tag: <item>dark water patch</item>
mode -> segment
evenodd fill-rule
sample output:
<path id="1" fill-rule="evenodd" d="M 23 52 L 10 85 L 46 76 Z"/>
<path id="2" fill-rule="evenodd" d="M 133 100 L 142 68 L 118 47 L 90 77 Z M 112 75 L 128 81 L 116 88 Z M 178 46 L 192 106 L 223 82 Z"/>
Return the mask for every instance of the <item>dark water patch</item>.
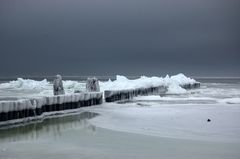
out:
<path id="1" fill-rule="evenodd" d="M 2 128 L 0 130 L 0 142 L 12 142 L 24 140 L 35 140 L 44 135 L 53 135 L 54 137 L 62 135 L 61 134 L 61 132 L 67 129 L 74 129 L 81 128 L 88 129 L 92 131 L 96 131 L 95 126 L 88 124 L 88 120 L 93 118 L 99 115 L 98 113 L 90 112 L 83 112 L 79 114 L 70 115 L 66 116 L 60 116 L 42 119 L 43 120 L 33 122 L 23 125 L 16 125 L 12 127 L 8 127 Z"/>

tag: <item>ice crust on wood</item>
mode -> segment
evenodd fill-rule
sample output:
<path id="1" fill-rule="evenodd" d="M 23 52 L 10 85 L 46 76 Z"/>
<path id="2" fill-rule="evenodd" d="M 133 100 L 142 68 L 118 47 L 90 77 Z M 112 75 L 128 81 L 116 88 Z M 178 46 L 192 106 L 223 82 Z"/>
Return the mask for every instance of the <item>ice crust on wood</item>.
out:
<path id="1" fill-rule="evenodd" d="M 44 97 L 39 97 L 32 99 L 25 99 L 14 101 L 0 101 L 0 113 L 4 112 L 17 111 L 23 110 L 26 109 L 32 109 L 41 108 L 42 106 L 49 105 L 59 104 L 68 103 L 73 103 L 81 101 L 86 101 L 92 99 L 98 98 L 102 98 L 102 93 L 100 92 L 88 92 L 86 93 L 77 93 L 64 95 L 60 95 Z"/>
<path id="2" fill-rule="evenodd" d="M 53 91 L 54 95 L 58 95 L 65 94 L 63 86 L 62 78 L 61 75 L 56 75 L 56 76 L 53 82 Z"/>
<path id="3" fill-rule="evenodd" d="M 100 92 L 100 88 L 98 79 L 94 77 L 95 78 L 88 78 L 86 82 L 86 88 L 87 92 Z"/>
<path id="4" fill-rule="evenodd" d="M 142 88 L 134 89 L 116 90 L 108 90 L 104 91 L 104 95 L 106 103 L 107 102 L 112 102 L 121 100 L 125 100 L 132 99 L 134 97 L 140 96 L 155 95 L 161 95 L 166 93 L 167 89 L 167 88 L 163 86 L 158 86 L 160 87 L 156 87 Z"/>

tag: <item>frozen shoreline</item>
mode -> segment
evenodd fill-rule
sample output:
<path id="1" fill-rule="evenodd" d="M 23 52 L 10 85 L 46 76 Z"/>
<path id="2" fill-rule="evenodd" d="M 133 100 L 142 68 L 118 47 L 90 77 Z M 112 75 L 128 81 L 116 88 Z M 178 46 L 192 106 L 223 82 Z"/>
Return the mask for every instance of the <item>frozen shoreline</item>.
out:
<path id="1" fill-rule="evenodd" d="M 61 159 L 70 158 L 79 158 L 83 159 L 92 158 L 97 158 L 104 159 L 109 158 L 123 159 L 121 158 L 130 159 L 135 158 L 144 159 L 148 158 L 157 159 L 161 158 L 176 159 L 184 159 L 188 158 L 201 159 L 238 159 L 240 155 L 239 149 L 240 143 L 233 143 L 209 141 L 205 141 L 186 139 L 180 139 L 164 137 L 159 137 L 148 135 L 118 131 L 103 128 L 92 125 L 92 120 L 97 119 L 97 116 L 93 118 L 76 120 L 78 117 L 75 119 L 68 119 L 60 118 L 59 124 L 56 119 L 51 119 L 38 126 L 39 123 L 30 127 L 37 132 L 30 133 L 22 132 L 22 137 L 16 136 L 19 140 L 6 139 L 2 142 L 0 142 L 0 158 L 34 159 L 51 158 Z"/>

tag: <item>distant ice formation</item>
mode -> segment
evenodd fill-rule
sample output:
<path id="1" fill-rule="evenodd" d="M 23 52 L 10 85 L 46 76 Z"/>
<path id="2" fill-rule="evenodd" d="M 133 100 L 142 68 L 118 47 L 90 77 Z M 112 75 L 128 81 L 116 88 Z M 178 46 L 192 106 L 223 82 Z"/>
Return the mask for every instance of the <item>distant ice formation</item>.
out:
<path id="1" fill-rule="evenodd" d="M 124 76 L 117 75 L 116 80 L 112 81 L 111 80 L 107 81 L 101 81 L 99 82 L 100 86 L 100 91 L 109 90 L 134 89 L 139 88 L 155 87 L 160 86 L 164 86 L 168 87 L 168 92 L 166 93 L 175 94 L 179 94 L 186 93 L 186 90 L 181 87 L 181 85 L 188 84 L 192 84 L 196 82 L 195 80 L 185 76 L 184 74 L 180 73 L 180 74 L 172 76 L 160 77 L 151 77 L 141 76 L 141 77 L 137 79 L 131 80 Z M 7 89 L 28 90 L 35 90 L 42 95 L 52 95 L 52 84 L 48 81 L 45 79 L 41 81 L 34 81 L 36 80 L 18 78 L 17 80 L 4 83 L 0 84 L 0 89 Z M 77 90 L 80 91 L 86 91 L 86 84 L 82 82 L 69 80 L 64 81 L 63 79 L 63 86 L 66 94 L 71 93 L 72 93 Z M 43 92 L 45 93 L 41 93 L 41 91 Z"/>

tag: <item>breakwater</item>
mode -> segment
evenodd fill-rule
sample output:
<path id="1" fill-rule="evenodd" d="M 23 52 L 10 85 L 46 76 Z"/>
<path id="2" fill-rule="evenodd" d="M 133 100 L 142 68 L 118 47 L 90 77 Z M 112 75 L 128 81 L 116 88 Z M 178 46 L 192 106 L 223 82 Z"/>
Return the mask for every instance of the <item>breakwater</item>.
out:
<path id="1" fill-rule="evenodd" d="M 77 93 L 66 95 L 61 95 L 45 97 L 41 97 L 32 99 L 26 99 L 14 101 L 1 101 L 0 104 L 0 122 L 12 120 L 21 119 L 31 117 L 37 117 L 47 112 L 53 112 L 66 110 L 73 109 L 77 109 L 83 107 L 91 106 L 101 104 L 103 100 L 102 93 L 100 92 L 88 92 L 86 93 Z"/>

